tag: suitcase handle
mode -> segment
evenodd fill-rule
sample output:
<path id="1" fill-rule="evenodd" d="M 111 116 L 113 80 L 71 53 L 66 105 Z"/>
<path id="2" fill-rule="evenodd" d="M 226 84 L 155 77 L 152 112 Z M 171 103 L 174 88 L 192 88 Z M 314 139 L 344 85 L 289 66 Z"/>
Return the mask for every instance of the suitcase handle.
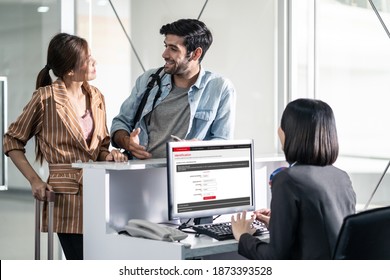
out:
<path id="1" fill-rule="evenodd" d="M 53 260 L 53 216 L 55 196 L 55 192 L 47 190 L 46 189 L 46 194 L 45 201 L 48 202 L 48 215 L 49 213 L 48 222 L 48 258 L 49 260 Z M 35 201 L 35 260 L 39 260 L 40 258 L 40 231 L 41 209 L 41 201 L 37 199 Z"/>
<path id="2" fill-rule="evenodd" d="M 46 189 L 46 194 L 45 201 L 50 202 L 54 202 L 55 200 L 55 192 L 47 190 Z"/>

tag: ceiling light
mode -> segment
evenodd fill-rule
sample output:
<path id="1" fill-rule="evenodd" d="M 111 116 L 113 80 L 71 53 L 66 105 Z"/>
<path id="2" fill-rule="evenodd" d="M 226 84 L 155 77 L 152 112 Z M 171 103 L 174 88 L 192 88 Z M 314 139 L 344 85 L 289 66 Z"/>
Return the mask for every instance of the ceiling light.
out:
<path id="1" fill-rule="evenodd" d="M 45 13 L 49 11 L 50 8 L 47 6 L 41 6 L 37 8 L 37 12 L 41 13 Z"/>

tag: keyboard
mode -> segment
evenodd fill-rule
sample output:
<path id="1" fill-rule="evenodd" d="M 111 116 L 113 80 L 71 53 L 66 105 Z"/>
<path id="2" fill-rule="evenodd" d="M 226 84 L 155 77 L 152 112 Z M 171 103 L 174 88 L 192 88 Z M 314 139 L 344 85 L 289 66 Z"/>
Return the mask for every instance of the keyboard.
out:
<path id="1" fill-rule="evenodd" d="M 194 231 L 199 234 L 203 234 L 218 240 L 223 240 L 234 239 L 230 222 L 222 222 L 224 223 L 202 224 L 198 225 L 194 225 L 192 226 Z M 266 226 L 261 222 L 257 220 L 253 222 L 253 227 L 256 228 L 256 232 L 252 235 L 255 236 L 259 236 L 263 235 L 268 234 L 268 230 Z"/>

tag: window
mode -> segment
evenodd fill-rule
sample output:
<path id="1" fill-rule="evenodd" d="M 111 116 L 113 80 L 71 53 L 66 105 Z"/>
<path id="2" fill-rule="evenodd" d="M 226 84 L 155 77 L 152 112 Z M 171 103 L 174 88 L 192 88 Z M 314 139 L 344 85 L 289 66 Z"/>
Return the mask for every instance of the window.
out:
<path id="1" fill-rule="evenodd" d="M 291 76 L 292 81 L 291 94 L 293 99 L 300 97 L 312 97 L 324 100 L 333 108 L 337 123 L 340 146 L 340 159 L 335 163 L 350 174 L 358 197 L 358 203 L 365 204 L 384 170 L 390 157 L 390 131 L 387 127 L 390 116 L 388 106 L 390 102 L 390 86 L 388 82 L 390 75 L 390 40 L 371 6 L 368 1 L 307 0 L 290 2 L 291 12 Z M 373 200 L 372 204 L 389 204 L 389 195 L 390 175 L 386 174 Z M 373 1 L 385 23 L 390 23 L 389 1 Z"/>

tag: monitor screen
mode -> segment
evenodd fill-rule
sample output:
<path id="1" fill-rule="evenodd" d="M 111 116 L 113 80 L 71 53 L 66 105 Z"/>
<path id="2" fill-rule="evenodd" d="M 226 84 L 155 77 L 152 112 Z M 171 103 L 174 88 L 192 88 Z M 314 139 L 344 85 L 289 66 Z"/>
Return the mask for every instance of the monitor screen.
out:
<path id="1" fill-rule="evenodd" d="M 229 214 L 239 212 L 244 210 L 251 211 L 255 210 L 254 177 L 254 161 L 253 140 L 214 140 L 210 141 L 193 141 L 167 142 L 167 166 L 169 215 L 169 219 L 194 218 L 208 217 L 216 215 Z"/>

